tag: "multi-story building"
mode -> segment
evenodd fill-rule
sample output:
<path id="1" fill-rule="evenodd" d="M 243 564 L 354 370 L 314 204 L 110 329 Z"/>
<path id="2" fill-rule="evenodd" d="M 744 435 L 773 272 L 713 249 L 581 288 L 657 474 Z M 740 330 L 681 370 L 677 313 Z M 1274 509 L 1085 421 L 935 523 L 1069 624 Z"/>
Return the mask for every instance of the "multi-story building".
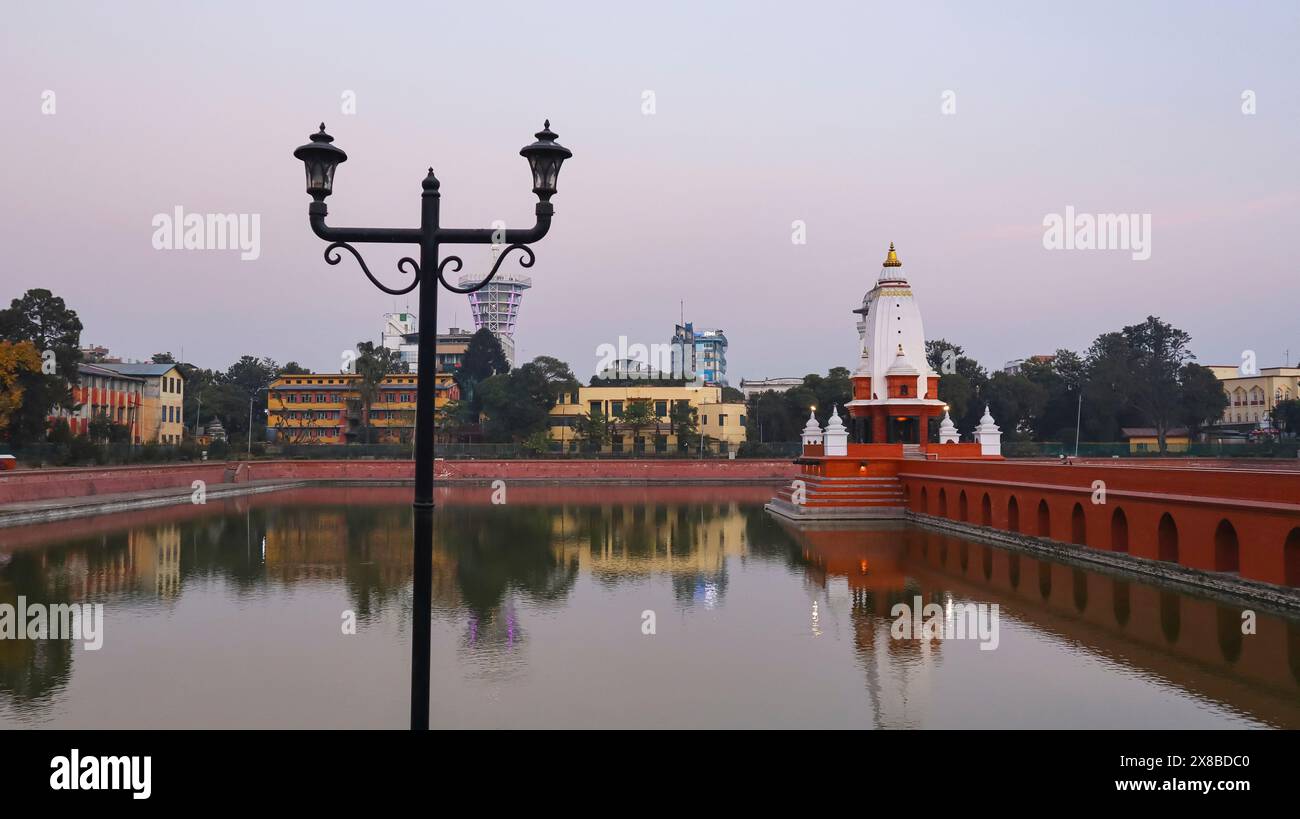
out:
<path id="1" fill-rule="evenodd" d="M 141 414 L 146 386 L 145 378 L 124 375 L 96 364 L 82 364 L 78 366 L 79 384 L 73 387 L 73 398 L 78 407 L 72 413 L 58 407 L 48 416 L 50 421 L 67 420 L 72 433 L 76 435 L 88 434 L 91 421 L 102 416 L 112 423 L 129 428 L 129 443 L 142 444 Z"/>
<path id="2" fill-rule="evenodd" d="M 673 374 L 710 386 L 726 386 L 726 352 L 728 344 L 724 331 L 716 329 L 695 329 L 692 322 L 675 325 L 675 331 L 671 343 Z"/>
<path id="3" fill-rule="evenodd" d="M 437 364 L 436 369 L 437 373 L 453 373 L 459 370 L 474 332 L 455 327 L 451 327 L 447 333 L 439 333 L 436 340 L 435 352 Z"/>
<path id="4" fill-rule="evenodd" d="M 408 312 L 393 312 L 383 314 L 384 326 L 381 332 L 381 346 L 397 352 L 400 358 L 408 367 L 408 372 L 416 373 L 418 364 L 418 320 L 415 314 Z"/>
<path id="5" fill-rule="evenodd" d="M 1244 373 L 1238 365 L 1210 365 L 1209 368 L 1221 382 L 1230 402 L 1217 426 L 1240 425 L 1244 431 L 1250 428 L 1266 428 L 1274 426 L 1272 415 L 1274 409 L 1279 402 L 1300 398 L 1300 367 L 1275 367 L 1259 369 L 1249 374 Z"/>
<path id="6" fill-rule="evenodd" d="M 179 444 L 185 435 L 184 410 L 184 374 L 176 364 L 130 363 L 116 363 L 104 362 L 94 365 L 124 376 L 139 378 L 145 382 L 139 415 L 140 439 L 144 443 Z"/>
<path id="7" fill-rule="evenodd" d="M 754 379 L 742 379 L 739 388 L 747 400 L 766 391 L 785 392 L 803 384 L 803 377 L 778 377 L 776 378 Z"/>
<path id="8" fill-rule="evenodd" d="M 417 315 L 408 312 L 384 314 L 384 327 L 381 333 L 381 346 L 398 352 L 400 359 L 408 365 L 408 372 L 416 374 L 418 366 L 419 323 Z M 451 373 L 459 369 L 474 332 L 452 326 L 447 333 L 438 333 L 436 340 L 436 371 L 440 373 Z"/>
<path id="9" fill-rule="evenodd" d="M 271 383 L 267 399 L 267 426 L 270 439 L 283 444 L 402 443 L 413 441 L 416 415 L 418 377 L 412 373 L 389 374 L 379 385 L 376 396 L 367 413 L 360 391 L 362 376 L 350 373 L 311 373 L 281 376 Z M 460 396 L 450 373 L 438 373 L 435 385 L 435 409 Z"/>
<path id="10" fill-rule="evenodd" d="M 683 448 L 686 442 L 680 442 L 671 424 L 671 411 L 676 404 L 684 403 L 696 409 L 696 432 L 703 438 L 695 444 L 711 451 L 725 454 L 737 448 L 746 439 L 744 403 L 723 403 L 719 386 L 666 386 L 647 384 L 643 386 L 607 386 L 579 387 L 577 391 L 564 394 L 550 413 L 550 437 L 556 447 L 564 451 L 579 451 L 583 442 L 578 427 L 580 418 L 598 413 L 610 422 L 610 441 L 601 448 L 605 452 L 670 452 Z M 636 402 L 644 402 L 650 405 L 654 422 L 636 430 L 621 419 L 629 405 Z"/>
<path id="11" fill-rule="evenodd" d="M 487 328 L 496 336 L 511 367 L 515 367 L 515 349 L 514 334 L 524 291 L 531 288 L 531 278 L 508 271 L 499 271 L 489 284 L 479 290 L 467 294 L 476 329 Z M 463 275 L 458 286 L 467 287 L 482 281 L 483 274 L 476 273 Z M 501 247 L 494 245 L 492 249 L 494 264 Z"/>

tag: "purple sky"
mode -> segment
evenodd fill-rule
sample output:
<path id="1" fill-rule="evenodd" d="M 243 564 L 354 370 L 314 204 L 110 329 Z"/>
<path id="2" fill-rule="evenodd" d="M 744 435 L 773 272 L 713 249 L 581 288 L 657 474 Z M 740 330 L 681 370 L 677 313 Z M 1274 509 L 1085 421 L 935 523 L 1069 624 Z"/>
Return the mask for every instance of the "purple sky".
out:
<path id="1" fill-rule="evenodd" d="M 322 119 L 348 154 L 329 202 L 334 225 L 415 226 L 424 167 L 433 164 L 442 182 L 444 224 L 466 227 L 531 224 L 533 199 L 520 149 L 547 117 L 575 156 L 562 171 L 553 232 L 539 245 L 516 336 L 522 359 L 553 353 L 589 376 L 602 343 L 668 341 L 683 298 L 688 320 L 728 332 L 730 378 L 799 375 L 855 362 L 854 309 L 878 273 L 889 240 L 896 242 L 931 336 L 957 341 L 985 365 L 1061 347 L 1083 350 L 1097 334 L 1155 314 L 1189 331 L 1202 363 L 1236 363 L 1249 348 L 1263 367 L 1300 359 L 1296 246 L 1300 207 L 1300 7 L 1293 3 L 733 4 L 417 3 L 407 5 L 134 3 L 12 5 L 0 33 L 0 88 L 6 161 L 0 173 L 0 234 L 5 250 L 2 300 L 40 286 L 62 295 L 84 320 L 84 339 L 137 359 L 165 349 L 203 366 L 224 367 L 244 352 L 336 371 L 342 350 L 379 334 L 381 312 L 415 304 L 376 291 L 350 259 L 330 268 L 307 224 L 302 165 L 290 155 Z M 1126 251 L 1046 251 L 1042 218 L 1069 206 L 1082 213 L 1151 213 L 1152 258 L 1139 263 Z M 261 214 L 260 259 L 242 262 L 237 251 L 155 251 L 151 219 L 180 205 L 187 212 Z M 379 277 L 396 285 L 398 247 L 361 248 Z M 438 327 L 471 325 L 465 297 L 443 294 Z M 459 255 L 482 270 L 488 253 L 482 245 Z M 791 244 L 792 221 L 807 223 L 807 245 Z M 356 115 L 339 113 L 344 91 L 356 92 Z M 945 90 L 956 92 L 956 114 L 940 112 Z M 1257 114 L 1242 114 L 1243 91 L 1254 91 Z M 656 114 L 642 114 L 643 91 L 654 91 Z M 55 92 L 55 114 L 42 114 L 44 91 Z"/>

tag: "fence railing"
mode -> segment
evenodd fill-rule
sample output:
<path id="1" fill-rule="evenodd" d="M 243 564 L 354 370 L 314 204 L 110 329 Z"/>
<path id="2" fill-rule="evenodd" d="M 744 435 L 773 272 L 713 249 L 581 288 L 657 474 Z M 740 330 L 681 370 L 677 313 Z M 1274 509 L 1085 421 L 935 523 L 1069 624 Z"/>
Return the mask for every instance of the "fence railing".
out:
<path id="1" fill-rule="evenodd" d="M 1081 442 L 1078 446 L 1078 458 L 1150 458 L 1155 457 L 1178 458 L 1297 458 L 1300 454 L 1300 438 L 1252 443 L 1198 443 L 1169 445 L 1167 452 L 1162 455 L 1156 446 L 1132 446 L 1127 442 Z M 1075 456 L 1075 443 L 1049 442 L 1005 441 L 1001 444 L 1003 457 L 1019 458 Z"/>

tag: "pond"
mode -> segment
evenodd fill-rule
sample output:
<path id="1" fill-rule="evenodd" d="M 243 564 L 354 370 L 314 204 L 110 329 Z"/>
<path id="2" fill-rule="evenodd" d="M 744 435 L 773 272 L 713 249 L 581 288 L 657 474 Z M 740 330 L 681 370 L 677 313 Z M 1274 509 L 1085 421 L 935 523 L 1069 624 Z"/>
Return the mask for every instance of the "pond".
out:
<path id="1" fill-rule="evenodd" d="M 511 486 L 503 504 L 487 486 L 440 488 L 435 556 L 431 723 L 436 728 L 558 727 L 1099 728 L 1300 727 L 1300 622 L 1179 592 L 1144 580 L 1056 563 L 901 523 L 801 530 L 764 512 L 768 487 Z M 409 488 L 317 487 L 0 531 L 0 605 L 103 604 L 102 647 L 73 639 L 0 639 L 0 728 L 405 727 L 408 719 L 411 583 Z"/>

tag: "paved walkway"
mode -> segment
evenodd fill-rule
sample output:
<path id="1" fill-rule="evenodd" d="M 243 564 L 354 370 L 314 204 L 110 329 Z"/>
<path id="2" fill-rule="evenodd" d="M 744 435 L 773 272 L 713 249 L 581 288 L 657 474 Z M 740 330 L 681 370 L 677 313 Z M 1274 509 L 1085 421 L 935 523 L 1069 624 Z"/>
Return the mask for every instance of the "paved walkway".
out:
<path id="1" fill-rule="evenodd" d="M 15 502 L 0 506 L 0 527 L 11 526 L 121 511 L 193 502 L 194 491 L 191 487 L 182 486 L 158 489 L 67 498 Z M 310 481 L 264 480 L 224 484 L 209 484 L 206 488 L 206 501 L 217 499 L 308 486 Z"/>

